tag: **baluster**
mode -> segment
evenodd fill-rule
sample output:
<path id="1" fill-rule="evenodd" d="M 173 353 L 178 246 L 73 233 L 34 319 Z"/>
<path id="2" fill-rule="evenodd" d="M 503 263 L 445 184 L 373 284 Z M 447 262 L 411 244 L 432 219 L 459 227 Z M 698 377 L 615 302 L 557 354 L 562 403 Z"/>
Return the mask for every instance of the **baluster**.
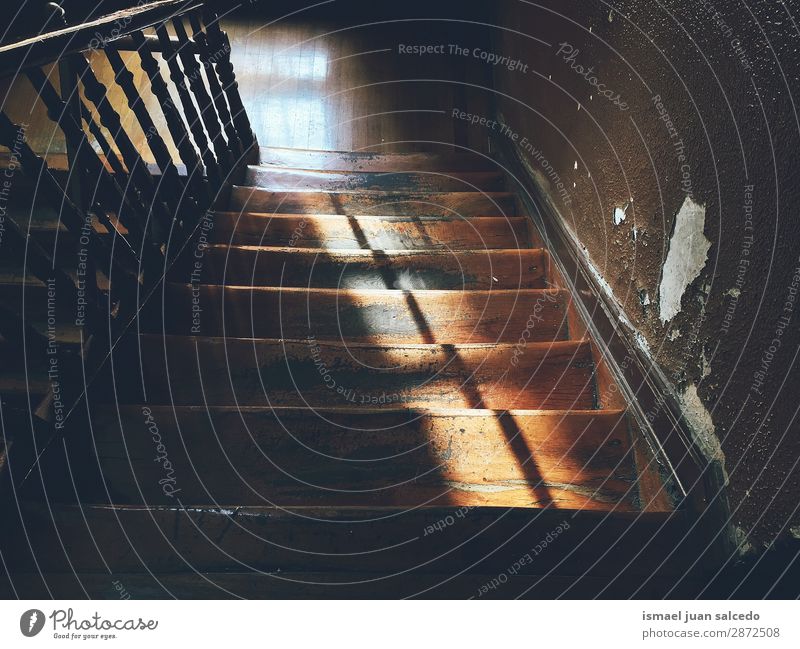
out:
<path id="1" fill-rule="evenodd" d="M 24 273 L 29 272 L 48 287 L 53 289 L 55 295 L 67 302 L 71 302 L 77 305 L 77 299 L 79 295 L 79 288 L 70 276 L 59 267 L 51 255 L 33 238 L 24 232 L 12 218 L 7 215 L 4 224 L 4 236 L 9 240 L 9 244 L 12 250 L 19 251 Z M 98 317 L 101 313 L 99 302 L 95 277 L 91 282 L 87 282 L 87 320 L 92 331 L 97 328 Z M 31 336 L 30 327 L 24 327 L 26 338 Z M 21 321 L 25 324 L 25 314 L 23 310 Z M 18 327 L 19 323 L 9 323 L 9 326 Z M 16 312 L 12 310 L 10 316 L 14 316 Z M 26 285 L 23 278 L 23 292 Z M 39 341 L 37 336 L 34 340 Z"/>
<path id="2" fill-rule="evenodd" d="M 29 319 L 23 317 L 15 310 L 0 303 L 0 333 L 12 345 L 8 345 L 8 352 L 17 358 L 31 362 L 41 362 L 45 360 L 47 344 L 47 338 L 31 325 Z"/>
<path id="3" fill-rule="evenodd" d="M 48 116 L 59 125 L 66 138 L 76 148 L 79 167 L 88 171 L 91 177 L 96 178 L 115 195 L 115 202 L 118 201 L 117 216 L 121 222 L 135 231 L 137 227 L 126 217 L 131 216 L 134 222 L 138 217 L 136 207 L 132 203 L 127 193 L 107 171 L 105 167 L 92 149 L 87 147 L 86 136 L 78 121 L 56 91 L 41 69 L 35 68 L 25 72 L 47 107 Z"/>
<path id="4" fill-rule="evenodd" d="M 81 103 L 76 72 L 70 56 L 60 60 L 58 64 L 60 91 L 70 109 L 76 113 L 80 109 Z M 69 174 L 67 182 L 67 193 L 76 205 L 85 208 L 87 204 L 86 185 L 86 175 L 81 171 Z M 72 141 L 68 140 L 66 144 L 68 165 L 70 169 L 80 170 L 80 166 L 77 162 L 79 154 Z M 63 9 L 57 6 L 52 8 L 57 22 L 66 25 L 63 16 Z"/>
<path id="5" fill-rule="evenodd" d="M 178 173 L 166 144 L 157 129 L 136 87 L 133 75 L 127 67 L 118 51 L 110 47 L 104 50 L 115 74 L 115 80 L 125 95 L 128 107 L 134 114 L 146 138 L 149 147 L 164 179 L 170 179 L 177 182 Z M 157 95 L 158 100 L 163 103 L 163 99 Z M 147 73 L 147 69 L 143 63 L 143 68 Z M 178 194 L 183 190 L 179 187 Z"/>
<path id="6" fill-rule="evenodd" d="M 258 145 L 240 96 L 233 66 L 230 60 L 231 47 L 227 34 L 220 28 L 218 16 L 208 5 L 204 5 L 204 20 L 209 45 L 212 50 L 222 53 L 214 65 L 227 97 L 233 119 L 239 138 L 245 149 L 251 149 Z"/>
<path id="7" fill-rule="evenodd" d="M 225 96 L 214 68 L 214 62 L 216 58 L 210 47 L 205 33 L 202 28 L 198 14 L 190 11 L 189 19 L 193 34 L 193 39 L 197 46 L 200 58 L 206 71 L 210 91 L 218 114 L 224 128 L 229 147 L 235 161 L 243 154 L 243 146 L 233 122 L 226 100 Z"/>
<path id="8" fill-rule="evenodd" d="M 171 227 L 173 219 L 167 206 L 157 195 L 153 180 L 145 164 L 123 127 L 119 115 L 107 99 L 107 89 L 97 78 L 84 56 L 80 54 L 76 59 L 86 96 L 95 106 L 102 123 L 111 134 L 118 146 L 128 169 L 131 185 L 137 193 L 141 204 L 147 210 L 151 206 L 163 228 L 167 229 Z M 116 167 L 114 161 L 119 162 L 113 148 L 109 161 L 117 174 L 123 176 L 122 172 Z M 105 150 L 101 129 L 97 128 L 93 133 L 101 146 Z M 84 118 L 91 126 L 95 121 Z M 107 151 L 106 158 L 110 157 Z M 160 236 L 155 240 L 161 240 Z M 102 136 L 98 137 L 97 132 Z"/>
<path id="9" fill-rule="evenodd" d="M 84 121 L 95 138 L 109 163 L 115 173 L 115 180 L 122 190 L 127 192 L 128 187 L 132 187 L 128 174 L 113 148 L 107 140 L 100 127 L 96 122 L 85 104 L 81 104 L 80 111 Z M 102 206 L 102 200 L 97 196 L 99 187 L 95 186 L 95 190 L 89 202 L 97 215 L 100 222 L 110 231 L 116 231 L 118 236 L 123 237 L 119 230 L 109 217 L 107 212 Z M 126 226 L 131 237 L 140 245 L 145 241 L 144 229 L 137 219 L 126 219 Z M 143 215 L 147 212 L 147 208 L 138 195 L 136 205 Z M 79 172 L 73 169 L 70 175 L 75 175 Z"/>
<path id="10" fill-rule="evenodd" d="M 34 239 L 25 233 L 11 217 L 7 216 L 4 223 L 5 234 L 10 240 L 11 248 L 24 252 L 25 269 L 30 271 L 33 275 L 46 284 L 51 280 L 55 282 L 55 287 L 59 294 L 66 294 L 68 299 L 75 297 L 75 284 L 71 277 L 57 266 L 47 251 Z"/>
<path id="11" fill-rule="evenodd" d="M 111 167 L 119 180 L 129 175 L 127 171 L 111 145 L 103 133 L 101 128 L 95 121 L 85 104 L 81 103 L 80 110 L 83 121 L 87 124 L 89 130 L 99 145 Z"/>
<path id="12" fill-rule="evenodd" d="M 214 104 L 206 89 L 203 78 L 201 65 L 195 57 L 191 42 L 184 26 L 182 18 L 176 17 L 172 22 L 180 44 L 177 51 L 189 82 L 189 86 L 196 99 L 199 108 L 202 121 L 210 137 L 218 164 L 227 172 L 233 167 L 231 152 L 226 143 Z"/>
<path id="13" fill-rule="evenodd" d="M 173 103 L 157 62 L 147 45 L 143 32 L 135 32 L 132 37 L 138 49 L 142 68 L 148 76 L 153 94 L 159 102 L 171 136 L 181 159 L 187 170 L 187 179 L 193 198 L 203 207 L 207 204 L 208 198 L 199 170 L 200 162 L 179 113 Z M 180 183 L 178 174 L 166 145 L 157 130 L 148 111 L 135 86 L 133 76 L 124 64 L 118 52 L 112 49 L 107 49 L 106 54 L 117 76 L 117 82 L 125 93 L 129 106 L 136 116 L 143 131 L 147 134 L 150 147 L 163 174 L 168 178 L 174 177 Z"/>
<path id="14" fill-rule="evenodd" d="M 214 186 L 218 188 L 222 181 L 217 161 L 212 152 L 201 121 L 192 101 L 191 96 L 188 91 L 185 76 L 179 65 L 175 50 L 165 27 L 163 24 L 156 27 L 156 33 L 162 48 L 162 56 L 166 60 L 170 73 L 170 79 L 175 84 L 184 114 L 193 138 L 205 167 L 207 176 Z"/>
<path id="15" fill-rule="evenodd" d="M 78 239 L 82 236 L 84 227 L 89 221 L 89 215 L 82 213 L 68 197 L 59 183 L 51 173 L 45 161 L 33 151 L 24 139 L 24 130 L 9 119 L 5 113 L 0 112 L 0 142 L 11 149 L 17 151 L 22 168 L 32 178 L 36 178 L 41 192 L 59 211 L 61 220 L 70 232 Z M 89 228 L 88 254 L 101 263 L 101 271 L 108 277 L 118 277 L 123 289 L 134 289 L 139 280 L 132 270 L 138 268 L 140 263 L 138 257 L 124 237 L 118 237 L 113 250 L 95 235 L 93 228 Z"/>

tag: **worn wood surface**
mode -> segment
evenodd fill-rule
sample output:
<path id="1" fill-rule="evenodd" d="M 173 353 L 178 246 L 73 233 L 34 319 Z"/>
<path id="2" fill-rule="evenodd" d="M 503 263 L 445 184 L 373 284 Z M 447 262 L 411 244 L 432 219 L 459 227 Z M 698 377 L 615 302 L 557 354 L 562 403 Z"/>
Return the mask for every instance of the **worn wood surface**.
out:
<path id="1" fill-rule="evenodd" d="M 401 345 L 397 342 L 381 345 L 347 344 L 310 340 L 257 340 L 148 335 L 121 343 L 114 359 L 119 368 L 116 399 L 137 402 L 144 398 L 150 403 L 196 404 L 198 400 L 211 405 L 241 405 L 375 408 L 382 407 L 525 408 L 578 409 L 595 407 L 592 356 L 586 341 L 531 343 L 520 352 L 514 345 Z M 131 394 L 122 389 L 125 372 L 133 372 L 140 367 L 146 395 L 138 388 Z"/>
<path id="2" fill-rule="evenodd" d="M 389 192 L 368 190 L 358 191 L 272 191 L 254 187 L 233 186 L 228 209 L 235 211 L 299 214 L 341 214 L 350 216 L 369 215 L 390 216 L 405 215 L 436 216 L 496 216 L 512 217 L 516 215 L 516 204 L 514 195 L 506 192 L 474 192 L 470 191 L 452 192 Z"/>
<path id="3" fill-rule="evenodd" d="M 385 152 L 379 148 L 350 151 L 318 150 L 299 148 L 286 148 L 261 146 L 259 161 L 262 167 L 272 169 L 284 168 L 334 172 L 373 172 L 388 173 L 411 172 L 468 172 L 496 170 L 496 163 L 488 155 L 466 149 L 460 149 L 455 151 L 442 149 L 423 152 Z"/>
<path id="4" fill-rule="evenodd" d="M 182 265 L 171 275 L 174 282 L 191 282 L 199 264 L 201 282 L 210 284 L 355 289 L 488 289 L 544 288 L 546 284 L 546 252 L 540 249 L 480 250 L 476 251 L 364 250 L 328 250 L 316 248 L 237 246 L 214 244 L 203 250 L 187 249 Z"/>
<path id="5" fill-rule="evenodd" d="M 273 168 L 268 166 L 249 166 L 246 173 L 244 185 L 269 189 L 273 191 L 286 190 L 349 191 L 363 190 L 382 191 L 462 192 L 467 191 L 501 191 L 504 187 L 504 178 L 499 171 L 473 172 L 434 171 L 384 172 L 339 172 Z"/>
<path id="6" fill-rule="evenodd" d="M 441 217 L 429 216 L 364 216 L 245 213 L 223 211 L 215 213 L 213 229 L 208 233 L 209 240 L 216 243 L 307 247 L 332 249 L 413 250 L 443 249 L 450 250 L 512 249 L 531 247 L 531 241 L 527 219 L 520 217 L 470 217 L 466 219 L 453 215 Z"/>
<path id="7" fill-rule="evenodd" d="M 348 409 L 270 408 L 224 408 L 150 407 L 146 419 L 140 406 L 98 407 L 95 412 L 95 437 L 100 461 L 112 491 L 128 503 L 169 504 L 177 497 L 165 493 L 159 481 L 166 476 L 162 464 L 154 462 L 153 425 L 157 426 L 159 440 L 166 449 L 181 502 L 294 505 L 428 507 L 433 505 L 520 507 L 611 510 L 631 510 L 637 492 L 627 427 L 621 411 L 561 410 L 542 411 L 518 410 L 504 412 L 464 409 L 360 408 L 353 405 Z"/>
<path id="8" fill-rule="evenodd" d="M 57 532 L 70 550 L 71 570 L 101 573 L 142 572 L 245 571 L 348 572 L 356 582 L 361 574 L 385 570 L 397 573 L 431 571 L 453 574 L 460 571 L 497 573 L 506 570 L 520 558 L 529 553 L 533 561 L 519 567 L 518 574 L 545 574 L 551 570 L 563 575 L 611 575 L 622 579 L 671 573 L 681 561 L 673 556 L 667 563 L 661 563 L 672 549 L 665 540 L 686 531 L 684 519 L 677 515 L 624 513 L 609 516 L 607 512 L 490 508 L 462 509 L 457 507 L 421 508 L 403 511 L 395 508 L 244 507 L 209 505 L 180 509 L 176 503 L 169 507 L 116 506 L 54 507 L 53 511 L 32 507 L 24 512 L 34 549 L 45 547 Z M 69 570 L 61 549 L 40 555 L 40 568 L 46 570 Z M 542 552 L 540 544 L 560 526 L 562 530 Z M 20 572 L 29 564 L 23 557 L 15 564 Z"/>
<path id="9" fill-rule="evenodd" d="M 423 599 L 454 599 L 478 597 L 482 600 L 533 599 L 600 599 L 615 600 L 632 598 L 661 599 L 669 596 L 680 599 L 693 599 L 703 592 L 704 582 L 699 578 L 687 578 L 676 584 L 673 577 L 643 576 L 622 580 L 615 576 L 569 576 L 550 573 L 546 575 L 511 575 L 502 588 L 490 590 L 487 586 L 498 574 L 416 574 L 387 572 L 381 573 L 311 572 L 307 571 L 247 572 L 191 573 L 116 573 L 113 580 L 100 573 L 50 573 L 42 576 L 37 573 L 14 574 L 4 589 L 0 582 L 0 594 L 7 593 L 6 598 L 35 599 L 79 599 L 83 598 L 117 600 L 126 593 L 133 599 L 374 599 L 418 598 Z M 123 584 L 124 593 L 117 589 Z"/>
<path id="10" fill-rule="evenodd" d="M 565 326 L 562 291 L 548 289 L 448 291 L 433 291 L 306 289 L 263 287 L 167 284 L 163 293 L 163 314 L 154 313 L 166 333 L 255 338 L 287 338 L 302 339 L 313 336 L 321 340 L 338 340 L 380 343 L 433 343 L 438 344 L 516 342 L 525 334 L 526 339 L 541 341 L 563 339 L 568 333 Z"/>

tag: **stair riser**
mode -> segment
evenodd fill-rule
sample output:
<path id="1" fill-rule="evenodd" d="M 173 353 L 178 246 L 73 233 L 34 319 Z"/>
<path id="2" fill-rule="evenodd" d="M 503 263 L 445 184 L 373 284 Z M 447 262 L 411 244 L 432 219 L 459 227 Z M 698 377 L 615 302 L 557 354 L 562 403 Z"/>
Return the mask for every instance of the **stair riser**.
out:
<path id="1" fill-rule="evenodd" d="M 674 558 L 662 565 L 686 530 L 684 522 L 677 518 L 663 526 L 663 517 L 630 519 L 548 510 L 533 518 L 523 510 L 480 510 L 440 509 L 418 510 L 395 515 L 388 509 L 371 512 L 334 512 L 309 509 L 282 512 L 274 509 L 230 514 L 201 511 L 86 508 L 54 512 L 56 528 L 47 510 L 28 515 L 29 535 L 42 570 L 126 573 L 256 570 L 340 571 L 356 575 L 373 571 L 395 572 L 418 569 L 449 574 L 467 569 L 492 574 L 544 574 L 553 569 L 563 574 L 620 575 L 623 579 L 635 574 L 646 575 L 680 570 Z M 47 541 L 56 537 L 56 529 L 70 554 L 70 564 Z M 25 561 L 16 561 L 17 570 L 24 569 Z M 102 561 L 94 545 L 99 543 Z"/>
<path id="2" fill-rule="evenodd" d="M 279 338 L 360 341 L 380 344 L 429 343 L 441 344 L 534 341 L 560 340 L 567 336 L 563 292 L 547 290 L 517 291 L 432 291 L 428 292 L 382 291 L 354 291 L 213 287 L 169 284 L 164 293 L 165 312 L 163 320 L 154 312 L 154 321 L 162 322 L 167 334 L 218 336 L 253 338 Z"/>
<path id="3" fill-rule="evenodd" d="M 405 254 L 399 251 L 371 251 L 364 253 L 300 249 L 236 248 L 214 245 L 205 250 L 201 263 L 201 282 L 220 285 L 305 287 L 311 288 L 431 290 L 546 288 L 546 257 L 541 249 L 496 251 L 429 253 L 416 252 Z M 195 272 L 194 255 L 190 252 L 182 259 L 181 270 L 172 274 L 171 281 L 190 283 Z"/>
<path id="4" fill-rule="evenodd" d="M 232 189 L 228 209 L 232 211 L 242 211 L 270 213 L 306 214 L 378 215 L 383 216 L 399 215 L 457 216 L 466 217 L 499 215 L 509 217 L 516 216 L 516 204 L 514 195 L 505 193 L 455 192 L 406 193 L 358 192 L 275 192 L 256 188 L 236 186 Z"/>
<path id="5" fill-rule="evenodd" d="M 512 575 L 498 588 L 488 589 L 488 584 L 497 583 L 497 573 L 487 575 L 466 573 L 459 575 L 384 572 L 380 573 L 302 572 L 282 571 L 276 574 L 266 573 L 224 572 L 200 574 L 174 573 L 154 575 L 143 573 L 115 573 L 115 580 L 111 581 L 103 573 L 53 573 L 46 575 L 46 582 L 36 573 L 16 574 L 13 579 L 14 590 L 0 583 L 0 595 L 8 599 L 78 599 L 85 598 L 119 600 L 120 594 L 114 582 L 122 583 L 132 599 L 316 599 L 354 599 L 363 600 L 413 598 L 432 599 L 462 599 L 480 595 L 480 600 L 541 599 L 596 599 L 617 600 L 634 598 L 645 599 L 694 599 L 703 595 L 706 581 L 685 579 L 677 583 L 674 577 L 620 580 L 617 575 L 608 576 Z"/>
<path id="6" fill-rule="evenodd" d="M 526 219 L 519 217 L 514 218 L 490 217 L 457 218 L 395 217 L 391 218 L 299 215 L 278 215 L 247 213 L 217 212 L 214 227 L 208 234 L 209 243 L 305 248 L 381 250 L 471 250 L 531 248 L 531 240 Z"/>
<path id="7" fill-rule="evenodd" d="M 278 411 L 179 409 L 131 406 L 121 409 L 121 429 L 116 407 L 97 407 L 94 429 L 100 464 L 117 503 L 174 504 L 177 495 L 183 503 L 209 502 L 247 504 L 410 507 L 430 505 L 605 509 L 611 506 L 630 511 L 636 491 L 631 489 L 634 473 L 627 424 L 621 414 L 566 413 L 493 416 L 434 416 L 419 412 L 375 412 L 365 415 L 299 409 Z M 580 481 L 581 489 L 567 486 Z"/>
<path id="8" fill-rule="evenodd" d="M 559 409 L 593 408 L 595 404 L 592 356 L 588 343 L 560 343 L 520 348 L 511 346 L 443 349 L 436 345 L 430 348 L 362 347 L 323 344 L 316 341 L 294 342 L 206 339 L 146 336 L 139 347 L 134 343 L 120 345 L 114 356 L 115 366 L 120 368 L 115 398 L 132 403 L 142 402 L 143 395 L 136 380 L 132 391 L 121 390 L 126 376 L 138 365 L 138 355 L 142 358 L 141 375 L 146 379 L 148 403 L 233 405 L 338 407 L 363 408 L 407 406 L 412 407 Z"/>

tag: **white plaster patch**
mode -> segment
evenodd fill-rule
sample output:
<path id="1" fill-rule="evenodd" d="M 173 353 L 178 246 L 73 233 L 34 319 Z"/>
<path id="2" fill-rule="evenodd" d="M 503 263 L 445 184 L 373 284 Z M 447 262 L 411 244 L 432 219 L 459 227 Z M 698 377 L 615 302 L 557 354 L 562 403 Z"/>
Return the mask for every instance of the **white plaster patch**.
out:
<path id="1" fill-rule="evenodd" d="M 754 551 L 753 545 L 749 542 L 747 533 L 738 526 L 734 526 L 734 540 L 736 544 L 738 552 L 741 556 L 746 556 Z"/>
<path id="2" fill-rule="evenodd" d="M 711 373 L 711 366 L 710 362 L 707 357 L 704 348 L 702 351 L 702 377 L 704 378 L 708 377 Z"/>
<path id="3" fill-rule="evenodd" d="M 620 225 L 626 218 L 628 209 L 631 205 L 633 201 L 632 197 L 623 207 L 616 207 L 612 216 L 612 220 L 615 225 Z"/>
<path id="4" fill-rule="evenodd" d="M 705 265 L 711 244 L 704 234 L 705 207 L 695 203 L 688 194 L 676 217 L 675 229 L 671 238 L 667 257 L 662 270 L 662 277 L 659 289 L 659 306 L 661 323 L 665 323 L 681 311 L 681 299 L 686 289 L 699 275 Z"/>
<path id="5" fill-rule="evenodd" d="M 697 442 L 707 459 L 714 459 L 720 461 L 727 484 L 728 476 L 724 469 L 724 455 L 715 432 L 715 428 L 712 417 L 700 399 L 695 385 L 691 383 L 680 396 L 681 405 L 684 416 L 694 431 Z"/>

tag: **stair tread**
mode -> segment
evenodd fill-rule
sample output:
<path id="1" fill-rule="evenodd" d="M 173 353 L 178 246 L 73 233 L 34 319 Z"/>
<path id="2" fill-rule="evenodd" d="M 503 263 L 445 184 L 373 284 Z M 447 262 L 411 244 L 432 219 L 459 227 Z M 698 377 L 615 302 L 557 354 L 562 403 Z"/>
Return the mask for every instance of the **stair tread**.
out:
<path id="1" fill-rule="evenodd" d="M 437 215 L 442 214 L 459 214 L 463 216 L 478 216 L 485 214 L 515 215 L 516 195 L 510 192 L 419 192 L 407 191 L 401 192 L 364 190 L 354 191 L 329 191 L 309 190 L 275 191 L 261 188 L 234 185 L 231 189 L 228 209 L 267 212 L 297 213 L 369 214 L 396 215 L 419 214 Z"/>
<path id="2" fill-rule="evenodd" d="M 301 248 L 212 244 L 205 249 L 199 265 L 194 250 L 187 249 L 182 263 L 175 265 L 169 279 L 175 282 L 199 281 L 203 284 L 355 289 L 453 290 L 546 288 L 547 284 L 548 255 L 540 248 L 462 251 L 424 250 L 386 250 Z"/>
<path id="3" fill-rule="evenodd" d="M 521 217 L 484 216 L 463 217 L 450 215 L 428 216 L 391 216 L 369 215 L 349 216 L 337 214 L 285 214 L 248 211 L 244 212 L 217 211 L 214 215 L 214 226 L 208 234 L 209 243 L 236 244 L 252 244 L 264 246 L 291 246 L 336 249 L 442 249 L 446 250 L 531 248 L 532 240 L 528 219 Z"/>
<path id="4" fill-rule="evenodd" d="M 164 314 L 156 317 L 164 324 L 165 333 L 267 338 L 304 338 L 310 336 L 320 339 L 353 340 L 400 343 L 411 342 L 447 343 L 517 341 L 526 331 L 532 340 L 554 340 L 568 337 L 565 304 L 567 293 L 559 289 L 511 289 L 458 291 L 436 290 L 356 289 L 195 285 L 167 283 L 163 295 Z"/>
<path id="5" fill-rule="evenodd" d="M 437 170 L 461 171 L 497 169 L 497 165 L 492 159 L 468 150 L 431 152 L 385 153 L 370 151 L 342 151 L 299 149 L 261 146 L 260 151 L 260 165 L 265 166 L 337 171 L 398 171 L 407 170 L 416 171 Z"/>
<path id="6" fill-rule="evenodd" d="M 289 169 L 251 165 L 247 169 L 243 185 L 281 191 L 288 191 L 296 189 L 313 189 L 321 191 L 345 191 L 366 190 L 403 191 L 497 191 L 502 189 L 504 180 L 502 174 L 496 171 L 460 172 L 435 172 L 401 171 L 387 172 L 322 171 Z"/>
<path id="7" fill-rule="evenodd" d="M 406 189 L 400 190 L 381 190 L 357 189 L 325 190 L 310 188 L 297 189 L 291 188 L 277 190 L 258 186 L 232 185 L 232 192 L 238 192 L 244 194 L 250 194 L 315 195 L 323 196 L 330 195 L 337 196 L 372 197 L 378 198 L 387 197 L 392 198 L 399 197 L 420 198 L 445 196 L 468 197 L 477 197 L 484 196 L 490 198 L 500 197 L 505 198 L 515 198 L 517 193 L 508 191 L 486 191 L 465 189 L 460 191 L 446 190 L 435 191 Z"/>

